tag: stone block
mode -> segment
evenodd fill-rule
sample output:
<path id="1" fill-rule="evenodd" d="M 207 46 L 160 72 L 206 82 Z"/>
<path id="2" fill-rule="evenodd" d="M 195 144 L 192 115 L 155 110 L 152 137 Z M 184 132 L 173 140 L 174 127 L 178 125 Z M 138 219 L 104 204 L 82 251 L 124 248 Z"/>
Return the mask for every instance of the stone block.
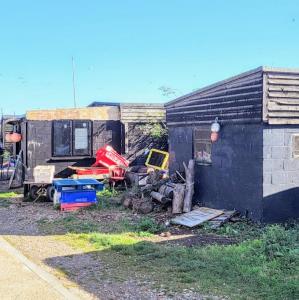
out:
<path id="1" fill-rule="evenodd" d="M 284 170 L 287 171 L 293 171 L 298 170 L 299 172 L 299 159 L 286 159 L 288 160 L 284 160 L 283 165 Z"/>
<path id="2" fill-rule="evenodd" d="M 272 146 L 271 149 L 271 158 L 276 159 L 283 159 L 290 158 L 291 156 L 291 151 L 290 147 L 282 146 Z"/>
<path id="3" fill-rule="evenodd" d="M 285 172 L 283 171 L 273 171 L 272 174 L 272 184 L 277 185 L 286 184 L 287 182 L 287 177 Z"/>
<path id="4" fill-rule="evenodd" d="M 271 157 L 271 146 L 265 146 L 264 144 L 263 149 L 263 158 L 266 159 L 270 159 Z"/>
<path id="5" fill-rule="evenodd" d="M 272 173 L 270 172 L 264 172 L 263 177 L 263 183 L 266 184 L 271 184 L 272 182 Z"/>

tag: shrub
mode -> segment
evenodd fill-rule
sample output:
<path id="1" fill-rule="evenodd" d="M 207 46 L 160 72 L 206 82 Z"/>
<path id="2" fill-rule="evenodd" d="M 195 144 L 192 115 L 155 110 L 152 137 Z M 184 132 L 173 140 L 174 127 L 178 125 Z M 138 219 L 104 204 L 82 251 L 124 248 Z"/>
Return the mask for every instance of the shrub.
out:
<path id="1" fill-rule="evenodd" d="M 136 231 L 141 232 L 148 232 L 154 234 L 158 233 L 162 231 L 163 231 L 164 227 L 151 218 L 147 217 L 143 217 L 145 218 L 140 219 L 137 225 L 136 226 Z"/>
<path id="2" fill-rule="evenodd" d="M 291 253 L 295 253 L 294 249 L 298 248 L 298 237 L 295 230 L 287 230 L 283 227 L 279 225 L 271 225 L 266 228 L 266 230 L 262 236 L 262 248 L 263 252 L 268 259 L 274 259 L 278 257 L 288 256 Z"/>

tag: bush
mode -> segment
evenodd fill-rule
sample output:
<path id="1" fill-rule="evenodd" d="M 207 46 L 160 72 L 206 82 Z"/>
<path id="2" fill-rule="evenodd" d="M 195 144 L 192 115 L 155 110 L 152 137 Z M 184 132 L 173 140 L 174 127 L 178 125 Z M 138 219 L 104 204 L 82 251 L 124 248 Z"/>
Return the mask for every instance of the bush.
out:
<path id="1" fill-rule="evenodd" d="M 288 256 L 291 253 L 295 253 L 293 249 L 298 249 L 298 237 L 296 229 L 292 230 L 287 230 L 283 227 L 279 225 L 271 225 L 273 226 L 268 226 L 265 232 L 262 236 L 262 248 L 263 252 L 268 259 L 274 259 L 278 257 Z"/>
<path id="2" fill-rule="evenodd" d="M 147 217 L 143 217 L 145 218 L 140 219 L 137 225 L 136 226 L 136 231 L 141 232 L 148 232 L 154 234 L 158 233 L 162 231 L 163 231 L 164 227 L 151 218 Z"/>

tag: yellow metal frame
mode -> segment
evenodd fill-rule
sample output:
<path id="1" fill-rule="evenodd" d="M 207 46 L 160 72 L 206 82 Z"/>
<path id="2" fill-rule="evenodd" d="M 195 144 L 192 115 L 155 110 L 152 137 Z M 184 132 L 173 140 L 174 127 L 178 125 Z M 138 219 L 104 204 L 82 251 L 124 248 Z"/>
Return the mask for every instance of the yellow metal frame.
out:
<path id="1" fill-rule="evenodd" d="M 156 149 L 151 149 L 148 156 L 146 161 L 145 164 L 147 167 L 151 167 L 158 170 L 165 170 L 167 167 L 167 165 L 169 157 L 169 153 L 165 151 L 163 151 Z M 166 155 L 162 163 L 161 167 L 156 166 L 154 165 L 150 165 L 149 162 L 151 158 L 153 152 L 154 152 Z"/>

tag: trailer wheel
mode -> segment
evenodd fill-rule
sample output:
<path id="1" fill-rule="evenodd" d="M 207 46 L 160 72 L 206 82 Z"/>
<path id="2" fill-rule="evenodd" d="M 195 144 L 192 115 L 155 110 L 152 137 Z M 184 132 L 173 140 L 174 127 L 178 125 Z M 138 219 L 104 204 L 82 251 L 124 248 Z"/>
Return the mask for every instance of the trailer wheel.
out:
<path id="1" fill-rule="evenodd" d="M 54 200 L 55 189 L 54 186 L 50 185 L 47 187 L 46 195 L 49 201 L 53 202 Z"/>
<path id="2" fill-rule="evenodd" d="M 35 185 L 31 186 L 29 191 L 29 195 L 32 200 L 35 200 L 39 195 L 38 193 L 39 187 Z"/>

